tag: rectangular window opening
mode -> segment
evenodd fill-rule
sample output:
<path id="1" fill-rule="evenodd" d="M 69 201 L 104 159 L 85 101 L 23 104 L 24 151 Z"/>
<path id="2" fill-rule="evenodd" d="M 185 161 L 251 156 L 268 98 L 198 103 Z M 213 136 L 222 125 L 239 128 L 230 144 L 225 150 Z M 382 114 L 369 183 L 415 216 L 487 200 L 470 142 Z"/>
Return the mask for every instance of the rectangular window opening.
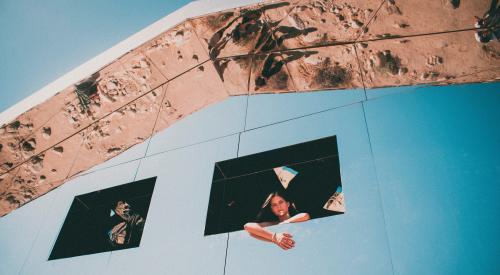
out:
<path id="1" fill-rule="evenodd" d="M 75 196 L 48 260 L 58 259 L 137 247 L 139 247 L 156 179 L 154 177 L 80 195 Z"/>
<path id="2" fill-rule="evenodd" d="M 341 214 L 345 212 L 345 205 L 340 174 L 340 167 L 336 135 L 329 137 L 284 147 L 268 151 L 215 163 L 204 235 L 209 235 L 242 230 L 244 225 L 249 222 L 276 223 L 286 209 L 272 209 L 270 198 L 274 195 L 283 196 L 288 204 L 288 216 L 300 213 L 308 213 L 311 219 Z"/>

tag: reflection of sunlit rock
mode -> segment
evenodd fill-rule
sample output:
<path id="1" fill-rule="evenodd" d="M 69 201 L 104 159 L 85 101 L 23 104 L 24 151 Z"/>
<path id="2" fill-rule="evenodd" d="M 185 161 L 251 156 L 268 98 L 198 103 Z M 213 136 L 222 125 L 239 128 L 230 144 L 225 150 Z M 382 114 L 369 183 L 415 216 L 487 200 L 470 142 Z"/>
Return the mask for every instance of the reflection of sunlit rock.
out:
<path id="1" fill-rule="evenodd" d="M 146 56 L 150 59 L 166 78 L 171 79 L 180 74 L 207 60 L 208 60 L 208 55 L 199 40 L 194 31 L 189 23 L 184 23 L 179 25 L 175 28 L 166 32 L 155 38 L 141 47 Z"/>
<path id="2" fill-rule="evenodd" d="M 213 24 L 209 18 L 215 18 L 211 17 L 204 20 L 199 18 L 192 21 L 197 33 L 200 35 L 208 48 L 210 58 L 227 57 L 242 54 L 266 52 L 278 49 L 284 40 L 306 34 L 314 30 L 314 28 L 309 28 L 302 30 L 294 27 L 286 26 L 278 26 L 280 20 L 275 19 L 276 15 L 280 18 L 289 11 L 290 2 L 283 1 L 275 3 L 257 5 L 243 9 L 238 9 L 231 13 L 226 13 L 221 15 L 224 23 Z M 214 25 L 219 26 L 215 32 Z"/>
<path id="3" fill-rule="evenodd" d="M 230 95 L 240 95 L 248 93 L 248 81 L 250 77 L 250 70 L 252 58 L 247 56 L 239 57 L 224 58 L 218 59 L 213 61 L 214 66 L 222 81 L 226 89 Z"/>
<path id="4" fill-rule="evenodd" d="M 427 36 L 407 37 L 409 38 L 374 41 L 357 46 L 358 53 L 365 84 L 368 88 L 377 87 L 424 84 L 429 83 L 441 84 L 486 81 L 492 81 L 500 78 L 500 55 L 488 54 L 492 52 L 500 52 L 500 44 L 488 44 L 489 53 L 485 52 L 485 46 L 472 39 L 473 31 L 466 31 Z"/>
<path id="5" fill-rule="evenodd" d="M 167 80 L 161 73 L 153 64 L 151 60 L 142 53 L 135 51 L 133 51 L 128 54 L 122 58 L 120 60 L 127 74 L 131 76 L 136 82 L 140 88 L 144 92 L 148 92 L 151 90 L 156 88 Z"/>
<path id="6" fill-rule="evenodd" d="M 103 77 L 99 82 L 98 88 L 104 102 L 111 102 L 122 101 L 121 98 L 129 97 L 129 93 L 136 93 L 139 87 L 137 85 L 125 72 L 118 72 L 120 73 L 111 74 Z"/>
<path id="7" fill-rule="evenodd" d="M 312 48 L 301 51 L 288 51 L 284 52 L 284 56 L 290 56 L 301 52 L 302 54 L 287 64 L 290 73 L 295 85 L 299 91 L 330 89 L 361 88 L 363 87 L 355 52 L 353 46 L 339 46 Z"/>
<path id="8" fill-rule="evenodd" d="M 264 93 L 286 91 L 295 90 L 293 83 L 287 68 L 285 65 L 288 61 L 287 59 L 283 58 L 281 54 L 270 54 L 268 55 L 262 55 L 254 56 L 251 72 L 250 86 L 249 88 L 251 93 Z"/>
<path id="9" fill-rule="evenodd" d="M 43 127 L 42 129 L 43 135 L 42 133 L 43 138 L 47 139 L 50 138 L 52 132 L 50 127 Z"/>
<path id="10" fill-rule="evenodd" d="M 399 57 L 392 55 L 390 51 L 386 50 L 387 51 L 380 52 L 380 51 L 375 54 L 375 55 L 371 57 L 372 67 L 373 67 L 377 70 L 383 73 L 388 73 L 394 75 L 398 74 L 399 71 L 401 66 L 401 62 Z"/>
<path id="11" fill-rule="evenodd" d="M 379 1 L 354 1 L 356 0 L 340 1 L 327 0 L 323 1 L 299 1 L 285 18 L 279 22 L 279 26 L 285 26 L 297 28 L 299 30 L 312 30 L 283 41 L 283 47 L 288 49 L 293 48 L 308 46 L 322 45 L 326 43 L 336 42 L 353 41 L 361 34 L 363 25 L 367 22 L 379 5 Z"/>
<path id="12" fill-rule="evenodd" d="M 368 27 L 368 31 L 362 35 L 361 39 L 370 39 L 380 37 L 385 34 L 392 36 L 401 36 L 419 34 L 425 34 L 443 32 L 453 30 L 461 30 L 473 28 L 477 17 L 482 17 L 489 8 L 492 1 L 488 0 L 460 1 L 459 7 L 455 8 L 448 1 L 435 1 L 431 0 L 417 1 L 410 1 L 392 0 L 390 1 L 382 1 L 382 6 Z"/>

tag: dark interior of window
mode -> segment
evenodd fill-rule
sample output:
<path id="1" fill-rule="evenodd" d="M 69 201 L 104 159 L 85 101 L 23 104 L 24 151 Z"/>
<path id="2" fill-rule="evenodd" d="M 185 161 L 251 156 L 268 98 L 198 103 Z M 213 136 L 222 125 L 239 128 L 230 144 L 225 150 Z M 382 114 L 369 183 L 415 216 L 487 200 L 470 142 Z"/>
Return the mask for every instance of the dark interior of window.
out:
<path id="1" fill-rule="evenodd" d="M 151 198 L 157 177 L 137 181 L 81 195 L 75 197 L 49 257 L 50 260 L 130 248 L 139 246 L 148 211 Z"/>

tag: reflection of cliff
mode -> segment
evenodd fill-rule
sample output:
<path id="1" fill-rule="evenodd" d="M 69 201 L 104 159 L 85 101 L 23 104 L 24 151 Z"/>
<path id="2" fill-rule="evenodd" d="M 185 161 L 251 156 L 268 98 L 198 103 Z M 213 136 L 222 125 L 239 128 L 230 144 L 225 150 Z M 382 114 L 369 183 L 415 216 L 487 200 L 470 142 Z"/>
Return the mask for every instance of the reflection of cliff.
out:
<path id="1" fill-rule="evenodd" d="M 330 0 L 296 0 L 260 4 L 189 19 L 126 54 L 100 70 L 58 93 L 45 102 L 27 111 L 10 123 L 0 128 L 0 216 L 58 186 L 77 174 L 113 157 L 194 112 L 230 96 L 251 94 L 380 87 L 423 84 L 441 85 L 470 82 L 497 81 L 500 77 L 500 47 L 498 42 L 478 43 L 475 39 L 476 32 L 484 31 L 493 26 L 480 25 L 475 30 L 476 16 L 483 18 L 490 8 L 491 0 L 464 1 Z"/>

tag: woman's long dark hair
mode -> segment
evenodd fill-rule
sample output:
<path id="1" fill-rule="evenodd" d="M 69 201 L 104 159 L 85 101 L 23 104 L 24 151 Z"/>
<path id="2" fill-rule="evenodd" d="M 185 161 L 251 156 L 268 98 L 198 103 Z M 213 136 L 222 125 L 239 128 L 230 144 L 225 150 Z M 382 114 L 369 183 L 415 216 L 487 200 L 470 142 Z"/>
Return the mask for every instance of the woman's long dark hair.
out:
<path id="1" fill-rule="evenodd" d="M 256 218 L 256 222 L 268 222 L 279 221 L 279 218 L 275 215 L 274 214 L 271 209 L 271 199 L 275 197 L 275 196 L 279 196 L 283 198 L 286 202 L 290 203 L 290 205 L 288 209 L 290 217 L 295 215 L 299 213 L 298 212 L 294 204 L 284 192 L 280 191 L 276 191 L 269 194 L 264 202 L 261 207 L 261 209 Z"/>

